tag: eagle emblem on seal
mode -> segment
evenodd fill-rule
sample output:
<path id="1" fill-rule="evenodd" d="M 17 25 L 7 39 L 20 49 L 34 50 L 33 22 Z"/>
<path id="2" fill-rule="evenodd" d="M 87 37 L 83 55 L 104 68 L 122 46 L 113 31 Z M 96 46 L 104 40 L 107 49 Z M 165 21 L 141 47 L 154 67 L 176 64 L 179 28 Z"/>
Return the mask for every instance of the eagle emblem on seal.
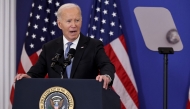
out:
<path id="1" fill-rule="evenodd" d="M 53 109 L 64 109 L 66 107 L 63 107 L 63 105 L 64 99 L 62 97 L 58 96 L 54 96 L 50 99 L 50 103 Z"/>

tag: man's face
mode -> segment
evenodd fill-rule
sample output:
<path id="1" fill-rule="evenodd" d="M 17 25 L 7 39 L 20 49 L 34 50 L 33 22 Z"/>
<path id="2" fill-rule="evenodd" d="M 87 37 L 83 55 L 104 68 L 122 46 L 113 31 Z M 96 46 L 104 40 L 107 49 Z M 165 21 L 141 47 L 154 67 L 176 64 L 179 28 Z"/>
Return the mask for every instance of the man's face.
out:
<path id="1" fill-rule="evenodd" d="M 78 36 L 79 36 L 82 23 L 82 19 L 81 14 L 78 8 L 74 7 L 72 8 L 64 9 L 64 11 L 62 11 L 61 16 L 60 20 L 59 18 L 57 22 L 59 27 L 62 31 L 66 39 L 71 42 L 78 38 Z"/>

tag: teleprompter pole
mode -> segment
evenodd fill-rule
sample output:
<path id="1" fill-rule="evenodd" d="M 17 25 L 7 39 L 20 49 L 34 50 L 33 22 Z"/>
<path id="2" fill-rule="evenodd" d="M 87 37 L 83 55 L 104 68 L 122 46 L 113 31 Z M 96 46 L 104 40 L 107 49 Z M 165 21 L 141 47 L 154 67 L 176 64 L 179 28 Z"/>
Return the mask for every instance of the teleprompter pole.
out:
<path id="1" fill-rule="evenodd" d="M 168 100 L 167 95 L 168 97 L 167 93 L 168 95 L 168 54 L 174 54 L 173 48 L 169 47 L 159 47 L 158 49 L 159 53 L 164 55 L 164 75 L 163 90 L 163 109 L 167 109 L 168 105 L 168 101 L 166 100 Z"/>

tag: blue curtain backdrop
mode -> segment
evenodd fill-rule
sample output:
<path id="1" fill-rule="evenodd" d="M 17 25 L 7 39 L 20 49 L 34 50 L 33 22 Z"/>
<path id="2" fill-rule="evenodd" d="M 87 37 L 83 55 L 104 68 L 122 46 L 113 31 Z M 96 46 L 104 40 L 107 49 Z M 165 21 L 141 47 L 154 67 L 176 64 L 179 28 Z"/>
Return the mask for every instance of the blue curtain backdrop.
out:
<path id="1" fill-rule="evenodd" d="M 138 89 L 139 99 L 140 105 L 140 109 L 162 109 L 163 107 L 163 56 L 157 52 L 151 51 L 146 47 L 141 33 L 136 19 L 134 13 L 134 8 L 138 6 L 155 7 L 164 7 L 168 9 L 171 13 L 180 36 L 184 47 L 182 51 L 176 52 L 172 55 L 169 55 L 168 70 L 168 109 L 185 109 L 188 95 L 188 90 L 189 86 L 188 79 L 189 81 L 190 63 L 190 0 L 117 0 L 118 7 L 123 27 L 124 34 L 127 44 L 128 52 L 131 62 L 133 69 L 134 74 Z M 16 20 L 17 26 L 17 65 L 20 60 L 20 56 L 26 32 L 32 0 L 17 0 Z M 64 3 L 72 2 L 77 4 L 81 7 L 82 11 L 83 18 L 82 29 L 82 33 L 86 34 L 88 29 L 89 17 L 91 10 L 91 5 L 93 0 L 63 0 Z"/>

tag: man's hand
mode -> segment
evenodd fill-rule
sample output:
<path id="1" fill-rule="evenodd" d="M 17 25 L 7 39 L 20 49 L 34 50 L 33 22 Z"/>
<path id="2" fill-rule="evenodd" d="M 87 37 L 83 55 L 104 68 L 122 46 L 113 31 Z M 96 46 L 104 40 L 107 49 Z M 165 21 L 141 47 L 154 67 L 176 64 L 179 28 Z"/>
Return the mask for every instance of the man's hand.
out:
<path id="1" fill-rule="evenodd" d="M 14 82 L 16 82 L 16 81 L 21 79 L 24 78 L 31 78 L 29 75 L 25 74 L 17 74 L 15 77 Z"/>
<path id="2" fill-rule="evenodd" d="M 110 78 L 106 75 L 98 75 L 96 78 L 97 81 L 102 82 L 102 79 L 104 81 L 103 86 L 103 88 L 107 89 L 110 82 L 111 82 Z"/>

